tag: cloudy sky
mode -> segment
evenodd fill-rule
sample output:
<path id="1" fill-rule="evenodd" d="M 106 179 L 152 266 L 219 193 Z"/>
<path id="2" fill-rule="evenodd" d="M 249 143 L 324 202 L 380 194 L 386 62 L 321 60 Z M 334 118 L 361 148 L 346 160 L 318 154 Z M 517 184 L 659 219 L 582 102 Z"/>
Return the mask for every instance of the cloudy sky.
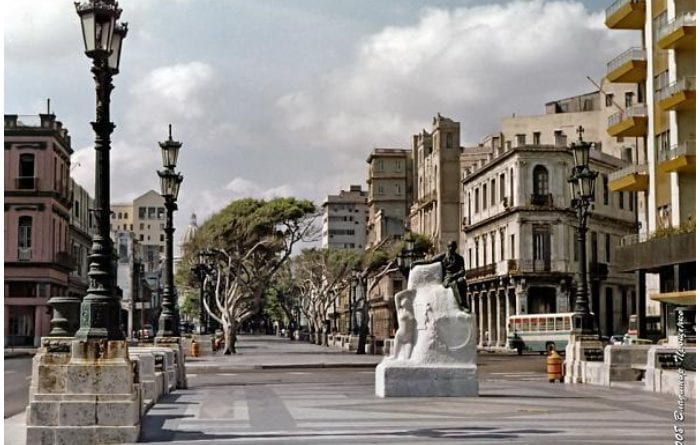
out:
<path id="1" fill-rule="evenodd" d="M 178 169 L 185 175 L 176 222 L 180 234 L 192 211 L 202 220 L 232 199 L 247 196 L 269 197 L 292 195 L 321 201 L 324 196 L 352 184 L 365 184 L 367 154 L 374 147 L 409 147 L 411 135 L 429 127 L 436 112 L 462 122 L 462 145 L 478 142 L 484 135 L 497 130 L 501 116 L 542 113 L 545 102 L 593 90 L 586 77 L 602 78 L 607 61 L 636 43 L 638 33 L 606 30 L 603 11 L 613 0 L 577 1 L 253 0 L 121 0 L 122 20 L 130 23 L 112 99 L 112 118 L 116 124 L 112 147 L 112 196 L 115 201 L 129 200 L 158 185 L 156 170 L 161 167 L 158 141 L 166 139 L 168 122 L 173 124 L 175 138 L 183 142 Z M 93 134 L 88 122 L 94 118 L 94 88 L 88 59 L 83 55 L 80 25 L 71 0 L 14 0 L 3 2 L 5 23 L 5 113 L 34 114 L 46 111 L 46 98 L 51 98 L 51 109 L 70 131 L 73 139 L 73 176 L 92 191 L 94 178 Z"/>

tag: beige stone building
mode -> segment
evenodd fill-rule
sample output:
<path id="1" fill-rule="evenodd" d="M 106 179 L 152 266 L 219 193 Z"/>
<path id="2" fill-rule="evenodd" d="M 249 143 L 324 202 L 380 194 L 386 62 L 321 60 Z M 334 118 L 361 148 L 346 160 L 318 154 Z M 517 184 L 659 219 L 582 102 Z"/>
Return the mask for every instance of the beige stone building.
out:
<path id="1" fill-rule="evenodd" d="M 367 239 L 367 247 L 373 246 L 387 238 L 403 236 L 412 195 L 412 169 L 410 151 L 406 149 L 392 148 L 375 148 L 366 160 L 369 165 L 367 182 L 368 186 L 367 202 L 368 206 Z"/>
<path id="2" fill-rule="evenodd" d="M 132 203 L 116 203 L 111 205 L 112 218 L 110 227 L 112 231 L 127 231 L 135 234 L 135 238 L 143 248 L 143 260 L 147 273 L 159 269 L 160 257 L 163 253 L 165 248 L 165 236 L 164 229 L 166 216 L 164 198 L 153 189 L 136 198 Z"/>
<path id="3" fill-rule="evenodd" d="M 431 132 L 424 131 L 413 136 L 412 156 L 413 172 L 411 180 L 414 192 L 409 217 L 411 231 L 422 234 L 430 239 L 438 251 L 444 250 L 449 241 L 458 241 L 460 230 L 460 190 L 459 186 L 460 174 L 460 124 L 438 113 L 433 119 Z"/>
<path id="4" fill-rule="evenodd" d="M 636 193 L 644 204 L 638 213 L 639 234 L 626 238 L 617 251 L 621 269 L 635 273 L 637 295 L 644 300 L 640 306 L 639 335 L 651 337 L 667 334 L 672 338 L 675 330 L 674 311 L 677 307 L 690 306 L 694 315 L 696 302 L 695 227 L 696 183 L 695 178 L 696 99 L 696 2 L 692 0 L 649 0 L 630 2 L 613 1 L 606 11 L 605 25 L 611 29 L 639 31 L 639 44 L 617 56 L 607 64 L 607 80 L 613 83 L 634 82 L 643 95 L 642 99 L 608 116 L 607 131 L 611 137 L 636 137 L 640 148 L 631 164 L 610 175 L 610 191 Z"/>
<path id="5" fill-rule="evenodd" d="M 322 222 L 322 248 L 347 249 L 365 249 L 367 234 L 368 209 L 367 202 L 367 191 L 363 191 L 360 185 L 351 185 L 349 190 L 341 190 L 338 195 L 328 195 L 322 206 L 323 211 Z"/>
<path id="6" fill-rule="evenodd" d="M 638 312 L 639 300 L 636 296 L 632 277 L 617 268 L 614 249 L 624 237 L 636 231 L 636 214 L 645 203 L 632 192 L 610 192 L 608 185 L 611 173 L 634 161 L 641 152 L 639 139 L 631 136 L 610 136 L 607 131 L 607 116 L 626 105 L 640 101 L 636 85 L 630 83 L 614 84 L 602 82 L 601 90 L 546 103 L 544 114 L 532 116 L 513 116 L 502 119 L 500 132 L 489 135 L 476 147 L 465 148 L 461 157 L 462 170 L 462 234 L 460 242 L 467 267 L 468 299 L 479 321 L 479 342 L 482 347 L 498 348 L 506 345 L 508 316 L 517 314 L 567 312 L 573 309 L 573 287 L 578 268 L 575 215 L 569 208 L 570 200 L 567 181 L 573 161 L 567 146 L 577 138 L 575 130 L 580 125 L 585 128 L 584 139 L 594 143 L 591 157 L 593 168 L 600 173 L 587 243 L 591 306 L 603 336 L 626 332 L 630 314 Z"/>

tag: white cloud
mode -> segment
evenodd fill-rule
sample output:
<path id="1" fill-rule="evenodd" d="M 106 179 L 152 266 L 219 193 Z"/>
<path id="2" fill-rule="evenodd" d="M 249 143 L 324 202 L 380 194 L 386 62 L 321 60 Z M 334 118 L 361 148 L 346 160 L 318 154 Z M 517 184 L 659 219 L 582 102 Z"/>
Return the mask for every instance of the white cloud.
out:
<path id="1" fill-rule="evenodd" d="M 467 7 L 451 10 L 425 9 L 417 25 L 402 27 L 388 27 L 362 41 L 354 58 L 349 64 L 329 74 L 312 88 L 292 92 L 279 98 L 275 106 L 281 110 L 286 129 L 300 139 L 327 150 L 330 155 L 343 159 L 365 156 L 375 146 L 409 145 L 411 135 L 430 125 L 430 117 L 438 112 L 462 122 L 463 143 L 473 142 L 498 128 L 500 117 L 514 113 L 541 113 L 545 102 L 594 89 L 585 76 L 603 77 L 606 61 L 633 44 L 632 35 L 606 29 L 602 13 L 589 14 L 581 4 L 572 2 L 517 1 L 508 4 Z"/>

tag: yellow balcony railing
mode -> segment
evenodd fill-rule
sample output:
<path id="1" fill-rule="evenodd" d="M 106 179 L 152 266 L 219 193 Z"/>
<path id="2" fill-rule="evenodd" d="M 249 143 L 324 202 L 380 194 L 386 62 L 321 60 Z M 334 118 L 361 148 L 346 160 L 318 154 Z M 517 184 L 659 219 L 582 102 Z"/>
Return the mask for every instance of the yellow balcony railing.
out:
<path id="1" fill-rule="evenodd" d="M 606 10 L 606 17 L 605 22 L 607 27 L 611 29 L 643 29 L 645 20 L 645 12 L 646 2 L 643 0 L 616 0 Z"/>
<path id="2" fill-rule="evenodd" d="M 608 187 L 611 192 L 632 191 L 644 191 L 648 189 L 649 178 L 648 171 L 648 166 L 645 164 L 635 164 L 623 168 L 610 174 L 609 177 Z"/>
<path id="3" fill-rule="evenodd" d="M 695 172 L 695 140 L 687 140 L 681 144 L 673 146 L 667 149 L 659 150 L 658 163 L 661 170 L 667 173 L 674 172 Z"/>
<path id="4" fill-rule="evenodd" d="M 696 105 L 695 97 L 696 89 L 696 79 L 693 75 L 692 77 L 685 77 L 661 89 L 658 94 L 658 102 L 659 106 L 663 111 L 678 110 L 694 110 Z"/>
<path id="5" fill-rule="evenodd" d="M 658 46 L 662 49 L 679 49 L 694 50 L 696 46 L 695 44 L 696 36 L 695 38 L 696 19 L 695 12 L 690 12 L 674 18 L 667 23 L 659 27 L 656 34 Z"/>
<path id="6" fill-rule="evenodd" d="M 647 62 L 644 48 L 634 47 L 627 50 L 607 63 L 607 79 L 611 82 L 636 83 L 646 79 L 646 70 Z"/>
<path id="7" fill-rule="evenodd" d="M 646 105 L 642 104 L 638 104 L 609 116 L 607 133 L 612 137 L 640 137 L 646 135 L 647 116 Z"/>

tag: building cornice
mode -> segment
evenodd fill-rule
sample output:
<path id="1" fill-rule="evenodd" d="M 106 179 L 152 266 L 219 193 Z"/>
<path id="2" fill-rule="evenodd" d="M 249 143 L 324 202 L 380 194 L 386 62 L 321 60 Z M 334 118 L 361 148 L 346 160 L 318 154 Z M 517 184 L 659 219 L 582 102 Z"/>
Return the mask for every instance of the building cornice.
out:
<path id="1" fill-rule="evenodd" d="M 557 207 L 537 208 L 522 206 L 516 206 L 468 226 L 465 229 L 464 225 L 461 231 L 467 234 L 473 230 L 481 228 L 501 219 L 509 217 L 514 214 L 520 213 L 525 214 L 537 214 L 548 213 L 562 216 L 574 220 L 576 215 L 574 210 Z M 594 213 L 589 216 L 589 221 L 607 224 L 614 225 L 622 229 L 627 229 L 631 231 L 636 230 L 636 223 L 632 221 L 628 221 L 623 219 L 610 217 L 608 216 Z"/>

